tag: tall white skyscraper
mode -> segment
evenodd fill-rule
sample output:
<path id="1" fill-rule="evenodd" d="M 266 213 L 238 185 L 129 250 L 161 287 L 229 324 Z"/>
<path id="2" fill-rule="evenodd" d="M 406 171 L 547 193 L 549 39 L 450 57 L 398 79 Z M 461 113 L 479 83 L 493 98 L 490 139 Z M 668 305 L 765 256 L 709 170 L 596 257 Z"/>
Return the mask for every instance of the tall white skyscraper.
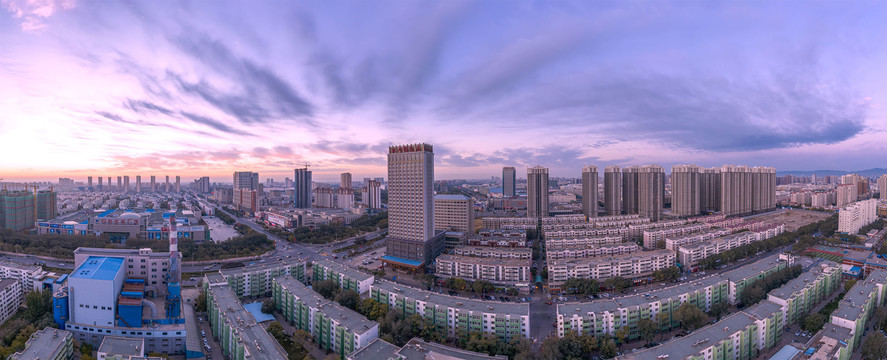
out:
<path id="1" fill-rule="evenodd" d="M 527 205 L 527 216 L 531 218 L 540 218 L 549 216 L 549 173 L 547 168 L 538 165 L 527 169 L 527 192 L 528 196 Z"/>
<path id="2" fill-rule="evenodd" d="M 434 225 L 433 185 L 434 177 L 434 155 L 432 145 L 424 144 L 401 145 L 389 147 L 388 162 L 388 205 L 389 223 L 387 244 L 388 254 L 385 260 L 395 266 L 418 267 L 433 260 L 443 249 L 443 236 L 435 236 Z"/>
<path id="3" fill-rule="evenodd" d="M 582 199 L 583 211 L 588 218 L 597 217 L 598 201 L 598 174 L 597 167 L 592 165 L 584 167 L 582 171 Z"/>

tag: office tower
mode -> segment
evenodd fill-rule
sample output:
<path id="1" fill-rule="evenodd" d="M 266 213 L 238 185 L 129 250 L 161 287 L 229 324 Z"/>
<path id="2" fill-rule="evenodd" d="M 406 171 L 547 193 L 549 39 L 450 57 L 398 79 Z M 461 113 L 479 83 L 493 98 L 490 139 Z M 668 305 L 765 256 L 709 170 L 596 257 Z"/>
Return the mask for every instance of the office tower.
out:
<path id="1" fill-rule="evenodd" d="M 880 195 L 880 199 L 883 200 L 887 201 L 887 174 L 883 174 L 878 178 L 877 183 L 879 189 Z"/>
<path id="2" fill-rule="evenodd" d="M 665 175 L 662 167 L 658 165 L 648 165 L 638 168 L 638 213 L 651 219 L 651 221 L 660 221 L 664 204 Z"/>
<path id="3" fill-rule="evenodd" d="M 606 166 L 604 174 L 604 197 L 605 213 L 609 216 L 621 214 L 622 208 L 621 196 L 622 194 L 622 180 L 620 168 L 617 166 Z"/>
<path id="4" fill-rule="evenodd" d="M 339 187 L 336 192 L 336 200 L 337 208 L 346 210 L 350 210 L 352 208 L 354 201 L 354 193 L 353 189 L 349 188 L 343 188 Z"/>
<path id="5" fill-rule="evenodd" d="M 181 188 L 181 180 L 180 176 L 176 176 L 175 179 L 175 192 L 178 193 L 180 192 Z"/>
<path id="6" fill-rule="evenodd" d="M 434 198 L 434 231 L 455 231 L 470 234 L 474 234 L 474 201 L 469 197 L 462 195 L 436 195 Z"/>
<path id="7" fill-rule="evenodd" d="M 150 178 L 150 192 L 156 192 L 156 177 L 153 175 L 151 175 Z"/>
<path id="8" fill-rule="evenodd" d="M 527 169 L 527 190 L 528 198 L 527 202 L 528 206 L 527 215 L 531 218 L 540 218 L 549 216 L 549 178 L 548 169 L 537 165 Z"/>
<path id="9" fill-rule="evenodd" d="M 210 193 L 211 191 L 211 185 L 210 178 L 205 176 L 201 177 L 198 181 L 198 191 L 202 193 Z"/>
<path id="10" fill-rule="evenodd" d="M 138 175 L 136 177 L 136 191 L 137 193 L 141 193 L 142 192 L 141 181 L 141 177 L 142 176 Z"/>
<path id="11" fill-rule="evenodd" d="M 170 191 L 170 179 L 168 175 L 166 175 L 165 178 L 164 191 L 165 193 L 169 193 Z"/>
<path id="12" fill-rule="evenodd" d="M 103 190 L 103 177 L 98 177 L 98 190 Z"/>
<path id="13" fill-rule="evenodd" d="M 696 165 L 676 165 L 672 167 L 671 177 L 672 193 L 672 214 L 680 216 L 693 216 L 701 213 L 701 197 L 700 174 L 700 168 Z"/>
<path id="14" fill-rule="evenodd" d="M 375 180 L 367 180 L 365 190 L 362 195 L 362 200 L 365 205 L 370 209 L 381 209 L 381 183 Z"/>
<path id="15" fill-rule="evenodd" d="M 388 253 L 386 262 L 395 266 L 418 267 L 431 262 L 443 249 L 443 236 L 435 236 L 434 225 L 433 185 L 434 175 L 434 155 L 432 146 L 427 144 L 409 144 L 389 147 L 388 162 L 388 190 L 389 234 L 386 242 Z"/>
<path id="16" fill-rule="evenodd" d="M 87 188 L 88 190 L 92 190 L 93 181 L 93 177 L 92 176 L 88 176 Z"/>
<path id="17" fill-rule="evenodd" d="M 516 169 L 513 167 L 503 167 L 502 173 L 503 189 L 503 197 L 512 197 L 516 195 Z"/>
<path id="18" fill-rule="evenodd" d="M 597 167 L 592 165 L 584 167 L 582 171 L 582 202 L 584 214 L 589 218 L 597 216 L 598 202 L 598 174 Z"/>
<path id="19" fill-rule="evenodd" d="M 699 185 L 700 189 L 700 210 L 707 212 L 717 212 L 720 208 L 720 168 L 714 167 L 712 168 L 701 168 Z"/>
<path id="20" fill-rule="evenodd" d="M 258 173 L 251 172 L 247 171 L 242 171 L 238 172 L 233 172 L 233 189 L 244 189 L 257 190 L 258 186 Z"/>
<path id="21" fill-rule="evenodd" d="M 117 176 L 117 186 L 115 190 L 119 192 L 122 192 L 123 190 L 122 176 Z"/>
<path id="22" fill-rule="evenodd" d="M 294 174 L 295 174 L 294 181 L 294 208 L 303 208 L 307 209 L 312 207 L 312 173 L 306 166 L 305 168 L 295 169 Z"/>
<path id="23" fill-rule="evenodd" d="M 622 179 L 623 183 L 622 188 L 622 207 L 625 214 L 639 214 L 638 201 L 638 166 L 631 166 L 629 167 L 623 168 L 622 175 Z"/>
<path id="24" fill-rule="evenodd" d="M 352 174 L 348 172 L 347 172 L 340 174 L 340 186 L 341 188 L 352 189 Z"/>

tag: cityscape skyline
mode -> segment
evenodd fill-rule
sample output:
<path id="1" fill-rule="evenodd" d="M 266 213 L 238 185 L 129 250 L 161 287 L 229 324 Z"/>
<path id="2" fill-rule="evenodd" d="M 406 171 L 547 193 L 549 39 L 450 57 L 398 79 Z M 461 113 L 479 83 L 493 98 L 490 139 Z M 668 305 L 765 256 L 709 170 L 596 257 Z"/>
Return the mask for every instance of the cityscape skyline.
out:
<path id="1" fill-rule="evenodd" d="M 482 178 L 499 174 L 503 166 L 550 168 L 551 176 L 580 177 L 583 165 L 608 166 L 696 164 L 705 168 L 733 163 L 758 164 L 789 170 L 878 168 L 887 148 L 881 139 L 887 127 L 883 106 L 885 73 L 878 68 L 887 58 L 883 42 L 887 28 L 870 4 L 695 4 L 623 5 L 619 3 L 510 6 L 480 2 L 413 3 L 380 2 L 343 7 L 334 1 L 305 6 L 271 3 L 177 4 L 173 8 L 155 3 L 121 4 L 54 1 L 43 7 L 10 0 L 0 18 L 0 43 L 7 50 L 0 60 L 0 105 L 3 154 L 28 152 L 28 156 L 4 157 L 0 178 L 16 181 L 110 174 L 178 174 L 186 180 L 203 176 L 226 178 L 234 171 L 247 170 L 282 179 L 301 163 L 310 162 L 316 179 L 334 179 L 340 173 L 383 174 L 386 148 L 397 143 L 435 143 L 439 178 Z M 502 23 L 486 22 L 495 13 Z M 377 17 L 364 17 L 370 6 Z M 874 156 L 857 156 L 861 149 Z"/>

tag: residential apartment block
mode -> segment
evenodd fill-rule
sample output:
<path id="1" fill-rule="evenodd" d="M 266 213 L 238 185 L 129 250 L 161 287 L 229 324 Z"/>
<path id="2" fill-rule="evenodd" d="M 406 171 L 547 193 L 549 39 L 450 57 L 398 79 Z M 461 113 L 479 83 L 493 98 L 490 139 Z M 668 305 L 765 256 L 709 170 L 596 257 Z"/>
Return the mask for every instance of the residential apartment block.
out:
<path id="1" fill-rule="evenodd" d="M 651 275 L 654 271 L 663 269 L 675 265 L 675 252 L 664 250 L 653 251 L 605 257 L 597 257 L 573 259 L 553 260 L 548 263 L 550 289 L 556 289 L 558 284 L 563 282 L 570 278 L 595 279 L 605 279 L 616 276 L 627 278 L 633 278 Z"/>
<path id="2" fill-rule="evenodd" d="M 353 290 L 360 294 L 366 293 L 374 280 L 374 276 L 362 272 L 333 261 L 325 260 L 318 260 L 312 264 L 312 283 L 330 279 L 337 283 L 342 290 Z"/>
<path id="3" fill-rule="evenodd" d="M 517 288 L 521 292 L 528 293 L 532 279 L 530 270 L 532 259 L 514 259 L 492 258 L 443 254 L 436 259 L 436 275 L 442 278 L 457 277 L 468 280 L 485 280 L 493 283 Z"/>
<path id="4" fill-rule="evenodd" d="M 575 245 L 549 246 L 546 249 L 546 256 L 549 262 L 553 260 L 564 259 L 572 259 L 630 254 L 640 252 L 640 247 L 634 243 L 621 243 L 621 244 L 598 246 Z"/>
<path id="5" fill-rule="evenodd" d="M 23 302 L 22 291 L 22 284 L 19 280 L 8 278 L 0 279 L 0 324 L 2 324 L 16 313 Z"/>
<path id="6" fill-rule="evenodd" d="M 277 260 L 270 260 L 270 261 L 240 268 L 219 270 L 220 274 L 228 281 L 228 284 L 238 297 L 242 298 L 249 297 L 259 297 L 270 296 L 273 289 L 273 278 L 284 275 L 291 275 L 304 282 L 306 278 L 306 263 L 301 261 Z"/>
<path id="7" fill-rule="evenodd" d="M 434 229 L 437 231 L 455 231 L 469 233 L 474 233 L 474 201 L 469 197 L 462 195 L 434 195 Z"/>
<path id="8" fill-rule="evenodd" d="M 838 232 L 856 235 L 861 228 L 873 222 L 878 219 L 877 212 L 877 199 L 869 199 L 867 200 L 859 201 L 851 204 L 841 209 L 838 213 L 839 217 L 838 226 Z"/>
<path id="9" fill-rule="evenodd" d="M 690 245 L 703 242 L 709 240 L 719 237 L 729 235 L 732 231 L 725 229 L 714 229 L 696 233 L 674 236 L 670 236 L 664 240 L 666 250 L 677 251 L 678 247 L 686 245 Z"/>
<path id="10" fill-rule="evenodd" d="M 579 237 L 565 236 L 563 237 L 556 237 L 546 238 L 545 242 L 546 248 L 554 248 L 566 246 L 581 246 L 596 247 L 622 244 L 622 236 L 606 236 L 584 237 Z"/>
<path id="11" fill-rule="evenodd" d="M 464 245 L 453 248 L 453 254 L 457 255 L 490 258 L 515 259 L 532 259 L 532 249 L 528 248 L 497 247 L 479 246 L 473 246 Z"/>
<path id="12" fill-rule="evenodd" d="M 838 264 L 829 261 L 825 261 L 809 271 L 803 273 L 798 277 L 791 280 L 782 286 L 768 293 L 768 300 L 779 305 L 782 309 L 786 325 L 796 323 L 809 313 L 818 303 L 827 298 L 838 288 L 841 282 L 841 270 Z"/>
<path id="13" fill-rule="evenodd" d="M 529 303 L 508 303 L 455 297 L 413 288 L 379 279 L 371 287 L 370 298 L 389 306 L 391 311 L 397 311 L 406 316 L 418 314 L 434 324 L 440 332 L 454 338 L 457 333 L 484 334 L 494 335 L 505 341 L 521 336 L 530 338 L 530 318 Z"/>
<path id="14" fill-rule="evenodd" d="M 754 242 L 765 240 L 780 234 L 784 231 L 784 224 L 775 224 L 762 229 L 741 232 L 716 238 L 710 240 L 688 245 L 677 245 L 677 251 L 678 261 L 686 266 L 690 266 L 698 264 L 700 260 L 713 255 L 721 253 L 734 248 Z"/>
<path id="15" fill-rule="evenodd" d="M 887 270 L 878 269 L 870 273 L 865 280 L 857 282 L 845 295 L 838 307 L 831 315 L 830 323 L 850 330 L 851 336 L 848 343 L 850 350 L 855 349 L 861 342 L 862 334 L 873 314 L 876 307 L 884 305 L 887 297 Z"/>
<path id="16" fill-rule="evenodd" d="M 69 331 L 50 328 L 45 328 L 36 332 L 26 341 L 24 349 L 9 356 L 7 360 L 32 360 L 36 359 L 45 360 L 69 360 L 73 359 L 73 336 Z"/>

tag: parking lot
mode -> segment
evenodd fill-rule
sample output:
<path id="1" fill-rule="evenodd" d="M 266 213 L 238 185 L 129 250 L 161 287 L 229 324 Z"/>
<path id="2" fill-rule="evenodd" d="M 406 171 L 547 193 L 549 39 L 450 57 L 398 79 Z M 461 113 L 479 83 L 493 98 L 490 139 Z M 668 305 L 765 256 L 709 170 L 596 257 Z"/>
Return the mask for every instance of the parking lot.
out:
<path id="1" fill-rule="evenodd" d="M 210 236 L 212 240 L 216 243 L 224 242 L 230 239 L 239 235 L 239 233 L 231 226 L 226 224 L 218 218 L 211 216 L 202 217 L 209 227 L 210 231 Z"/>
<path id="2" fill-rule="evenodd" d="M 356 255 L 349 259 L 352 266 L 357 267 L 362 267 L 374 270 L 382 267 L 381 257 L 385 256 L 386 252 L 385 247 L 381 247 L 376 249 L 370 250 L 361 254 Z"/>

